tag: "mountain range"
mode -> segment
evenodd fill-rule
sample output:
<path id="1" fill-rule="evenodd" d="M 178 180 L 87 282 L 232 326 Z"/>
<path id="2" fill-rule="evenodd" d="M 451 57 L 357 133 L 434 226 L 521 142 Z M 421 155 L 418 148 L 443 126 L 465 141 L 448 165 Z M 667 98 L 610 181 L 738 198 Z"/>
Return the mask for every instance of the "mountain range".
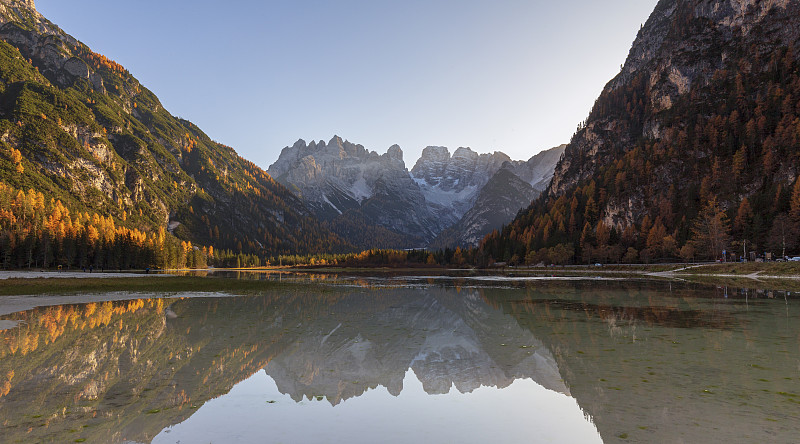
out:
<path id="1" fill-rule="evenodd" d="M 356 245 L 367 248 L 379 246 L 395 248 L 473 246 L 486 234 L 508 222 L 544 189 L 565 146 L 557 147 L 543 152 L 527 161 L 512 161 L 505 153 L 479 154 L 468 148 L 459 148 L 452 155 L 447 147 L 426 147 L 411 171 L 406 168 L 401 147 L 393 145 L 383 155 L 335 136 L 327 143 L 323 141 L 306 143 L 303 139 L 283 149 L 279 158 L 267 171 L 277 181 L 296 193 L 319 218 L 327 222 L 334 232 Z M 380 236 L 364 236 L 364 232 L 376 232 L 382 232 Z"/>
<path id="2" fill-rule="evenodd" d="M 0 15 L 0 180 L 14 190 L 34 190 L 62 202 L 75 214 L 96 213 L 128 227 L 152 233 L 167 227 L 177 238 L 204 245 L 262 255 L 350 251 L 356 248 L 396 248 L 466 246 L 481 243 L 482 262 L 603 262 L 719 258 L 725 254 L 784 253 L 800 246 L 800 159 L 795 148 L 800 145 L 800 5 L 790 0 L 661 0 L 639 32 L 621 72 L 609 82 L 569 144 L 524 161 L 513 161 L 503 153 L 479 154 L 467 148 L 428 147 L 410 171 L 397 145 L 380 154 L 334 136 L 329 143 L 300 141 L 285 149 L 267 173 L 208 136 L 190 122 L 173 116 L 125 68 L 90 49 L 39 14 L 31 1 L 1 0 Z M 502 231 L 489 233 L 516 216 Z"/>
<path id="3" fill-rule="evenodd" d="M 607 84 L 589 115 L 572 138 L 546 192 L 502 231 L 483 240 L 484 257 L 515 262 L 627 262 L 684 259 L 750 257 L 750 253 L 783 255 L 797 247 L 800 236 L 800 160 L 797 149 L 800 138 L 800 2 L 785 0 L 661 0 L 638 34 L 621 72 Z"/>
<path id="4" fill-rule="evenodd" d="M 402 149 L 394 145 L 383 156 L 335 136 L 329 143 L 300 141 L 285 149 L 268 173 L 238 155 L 233 149 L 210 139 L 200 128 L 167 112 L 157 98 L 120 65 L 95 52 L 38 13 L 32 1 L 2 0 L 0 4 L 0 180 L 15 190 L 35 190 L 62 202 L 73 214 L 89 211 L 115 220 L 118 224 L 152 233 L 164 227 L 177 238 L 202 245 L 265 256 L 304 253 L 336 253 L 361 248 L 398 248 L 473 245 L 484 235 L 508 221 L 544 189 L 563 147 L 527 162 L 513 161 L 503 153 L 479 154 L 462 147 L 451 154 L 446 147 L 428 147 L 410 172 L 404 165 Z"/>

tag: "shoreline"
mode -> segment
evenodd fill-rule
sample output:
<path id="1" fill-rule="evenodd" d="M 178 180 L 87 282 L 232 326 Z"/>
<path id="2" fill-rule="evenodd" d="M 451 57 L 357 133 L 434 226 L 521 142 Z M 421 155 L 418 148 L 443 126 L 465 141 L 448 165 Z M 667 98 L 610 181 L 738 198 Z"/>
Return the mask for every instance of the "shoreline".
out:
<path id="1" fill-rule="evenodd" d="M 315 273 L 332 274 L 395 274 L 435 274 L 439 275 L 460 274 L 478 274 L 506 276 L 512 277 L 521 274 L 559 277 L 582 276 L 620 276 L 680 279 L 692 277 L 749 279 L 757 281 L 764 279 L 777 279 L 800 280 L 800 263 L 794 266 L 783 263 L 695 263 L 693 264 L 630 264 L 572 265 L 547 267 L 529 266 L 521 266 L 497 268 L 405 268 L 367 267 L 361 268 L 313 267 L 303 266 L 274 268 L 270 267 L 244 268 L 173 269 L 161 270 L 148 272 L 144 270 L 118 271 L 88 271 L 72 270 L 66 271 L 36 270 L 0 270 L 0 281 L 13 279 L 114 279 L 156 277 L 205 277 L 218 272 L 223 273 L 237 272 L 242 273 L 286 273 L 311 274 Z"/>
<path id="2" fill-rule="evenodd" d="M 163 274 L 18 271 L 0 271 L 0 316 L 42 306 L 150 298 L 232 297 L 301 290 L 312 285 L 321 296 L 326 292 L 326 286 L 312 280 L 286 281 L 255 279 L 235 279 Z M 656 271 L 639 269 L 627 271 L 561 267 L 557 269 L 542 270 L 528 269 L 507 269 L 501 273 L 496 270 L 484 274 L 500 281 L 540 280 L 587 279 L 593 278 L 636 281 L 645 280 L 743 288 L 757 288 L 765 290 L 800 292 L 800 276 L 794 275 L 782 276 L 762 275 L 761 271 L 744 274 L 716 273 L 684 273 L 685 269 Z M 456 279 L 480 276 L 479 270 L 463 270 L 443 270 L 437 275 Z M 398 270 L 380 270 L 360 269 L 355 274 L 368 273 L 377 276 L 388 271 L 395 275 Z M 18 326 L 16 321 L 4 320 L 0 325 L 0 331 Z M 298 275 L 319 273 L 321 270 L 294 270 Z M 331 274 L 348 274 L 340 271 L 336 273 L 329 270 Z M 153 276 L 159 279 L 140 279 Z M 697 272 L 699 267 L 692 267 Z"/>
<path id="3" fill-rule="evenodd" d="M 55 278 L 72 279 L 101 278 L 125 278 L 138 277 L 161 276 L 173 276 L 169 274 L 159 273 L 146 273 L 143 271 L 117 272 L 108 272 L 96 271 L 92 272 L 74 271 L 56 271 L 34 270 L 24 270 L 10 271 L 0 270 L 0 280 L 15 279 L 51 279 Z"/>

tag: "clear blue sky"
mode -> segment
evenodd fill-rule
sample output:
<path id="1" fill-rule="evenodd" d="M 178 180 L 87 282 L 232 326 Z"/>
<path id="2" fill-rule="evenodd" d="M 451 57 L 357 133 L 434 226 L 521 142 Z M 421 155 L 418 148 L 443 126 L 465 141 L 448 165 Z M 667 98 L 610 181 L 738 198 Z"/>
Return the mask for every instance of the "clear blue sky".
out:
<path id="1" fill-rule="evenodd" d="M 526 159 L 543 149 L 567 142 L 607 82 L 618 73 L 641 24 L 645 22 L 658 0 L 480 0 L 348 0 L 180 1 L 36 0 L 37 9 L 53 22 L 100 53 L 122 64 L 160 99 L 171 113 L 193 121 L 214 139 L 233 147 L 243 156 L 266 168 L 277 158 L 281 149 L 297 140 L 328 140 L 334 133 L 382 153 L 395 142 L 403 148 L 409 169 L 426 145 L 468 146 L 480 152 L 503 151 L 516 159 Z"/>

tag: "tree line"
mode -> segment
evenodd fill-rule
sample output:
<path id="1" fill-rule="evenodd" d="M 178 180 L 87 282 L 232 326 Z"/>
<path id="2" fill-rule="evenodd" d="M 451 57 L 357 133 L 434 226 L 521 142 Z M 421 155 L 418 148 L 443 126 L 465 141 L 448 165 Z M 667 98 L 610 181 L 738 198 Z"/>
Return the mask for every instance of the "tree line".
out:
<path id="1" fill-rule="evenodd" d="M 32 189 L 25 192 L 0 181 L 0 265 L 4 268 L 50 268 L 54 267 L 71 268 L 120 269 L 140 268 L 205 268 L 214 255 L 213 247 L 196 247 L 190 242 L 177 239 L 162 228 L 153 233 L 118 225 L 113 218 L 94 213 L 75 211 L 69 209 L 56 199 L 46 199 L 43 193 Z"/>

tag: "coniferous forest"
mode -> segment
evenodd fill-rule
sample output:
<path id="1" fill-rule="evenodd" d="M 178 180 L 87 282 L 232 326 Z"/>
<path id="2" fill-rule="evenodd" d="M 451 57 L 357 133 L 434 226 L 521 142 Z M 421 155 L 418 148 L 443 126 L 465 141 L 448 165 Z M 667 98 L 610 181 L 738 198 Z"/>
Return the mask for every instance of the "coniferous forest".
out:
<path id="1" fill-rule="evenodd" d="M 599 97 L 588 120 L 598 125 L 609 121 L 622 122 L 620 132 L 605 136 L 634 142 L 612 144 L 594 171 L 561 194 L 544 194 L 505 228 L 488 236 L 481 245 L 483 257 L 519 264 L 554 263 L 636 263 L 751 258 L 751 253 L 761 257 L 779 257 L 796 252 L 800 239 L 800 182 L 796 174 L 800 165 L 800 68 L 795 47 L 787 46 L 776 48 L 747 48 L 727 60 L 725 67 L 714 71 L 707 85 L 698 81 L 667 110 L 654 110 L 650 81 L 645 73 L 635 75 L 626 85 Z M 659 138 L 641 136 L 647 120 L 659 122 Z M 686 33 L 699 23 L 689 20 L 677 23 L 676 33 Z M 573 165 L 590 159 L 586 151 L 572 151 Z M 580 127 L 576 139 L 588 130 Z"/>

